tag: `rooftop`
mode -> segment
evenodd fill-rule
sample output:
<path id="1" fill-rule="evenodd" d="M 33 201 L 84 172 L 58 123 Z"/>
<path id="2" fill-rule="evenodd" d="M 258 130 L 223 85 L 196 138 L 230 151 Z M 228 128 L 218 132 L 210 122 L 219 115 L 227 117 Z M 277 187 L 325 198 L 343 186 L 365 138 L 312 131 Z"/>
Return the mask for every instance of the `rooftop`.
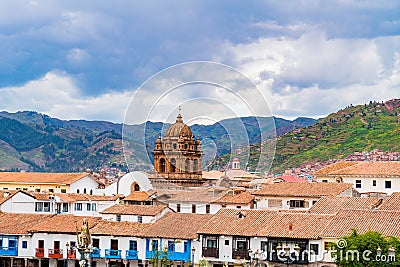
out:
<path id="1" fill-rule="evenodd" d="M 69 185 L 74 182 L 79 180 L 87 176 L 91 175 L 87 173 L 48 173 L 24 172 L 0 172 L 0 183 L 25 183 L 38 184 L 42 183 L 51 184 L 62 184 Z"/>
<path id="2" fill-rule="evenodd" d="M 331 165 L 316 172 L 315 171 L 315 175 L 375 175 L 380 176 L 378 175 L 400 176 L 400 161 L 367 161 L 365 162 L 339 162 Z"/>
<path id="3" fill-rule="evenodd" d="M 378 209 L 381 210 L 387 210 L 396 211 L 400 211 L 400 192 L 394 192 L 387 198 L 386 198 L 382 204 Z"/>
<path id="4" fill-rule="evenodd" d="M 320 183 L 314 182 L 306 183 L 284 182 L 279 183 L 266 184 L 259 190 L 253 192 L 253 195 L 264 196 L 279 196 L 286 197 L 284 196 L 309 197 L 320 197 L 325 196 L 338 195 L 350 188 L 352 188 L 353 185 L 349 183 Z"/>
<path id="5" fill-rule="evenodd" d="M 149 226 L 148 224 L 144 224 L 136 222 L 117 222 L 101 220 L 93 227 L 90 231 L 92 235 L 96 235 L 117 236 L 141 236 L 141 232 L 144 231 L 145 228 Z"/>
<path id="6" fill-rule="evenodd" d="M 153 216 L 154 216 L 162 212 L 163 210 L 168 208 L 167 206 L 163 205 L 130 205 L 116 204 L 106 209 L 99 213 L 106 214 L 112 214 L 131 215 Z"/>
<path id="7" fill-rule="evenodd" d="M 327 197 L 323 197 L 318 200 L 315 205 L 312 206 L 309 211 L 310 213 L 327 214 L 335 214 L 341 209 L 368 209 L 370 210 L 377 207 L 382 203 L 382 199 L 378 198 L 364 198 L 358 197 L 336 196 L 329 196 Z"/>
<path id="8" fill-rule="evenodd" d="M 170 213 L 155 222 L 148 227 L 143 230 L 142 234 L 146 237 L 174 238 L 183 239 L 193 239 L 197 238 L 197 231 L 213 216 L 209 214 L 201 214 L 179 213 Z"/>
<path id="9" fill-rule="evenodd" d="M 254 197 L 250 192 L 246 191 L 240 191 L 238 192 L 234 190 L 229 190 L 225 195 L 218 199 L 212 202 L 212 203 L 219 204 L 248 204 L 253 202 L 254 201 Z"/>
<path id="10" fill-rule="evenodd" d="M 31 228 L 52 217 L 53 215 L 32 214 L 14 213 L 0 213 L 0 225 L 1 233 L 10 235 L 14 234 L 18 234 L 22 235 L 24 234 L 28 234 L 28 232 Z"/>
<path id="11" fill-rule="evenodd" d="M 66 233 L 73 234 L 77 232 L 77 228 L 79 232 L 84 218 L 88 220 L 89 228 L 91 228 L 102 218 L 96 217 L 86 217 L 76 216 L 69 214 L 67 215 L 54 215 L 49 218 L 38 223 L 30 228 L 28 232 L 35 232 L 58 233 Z"/>

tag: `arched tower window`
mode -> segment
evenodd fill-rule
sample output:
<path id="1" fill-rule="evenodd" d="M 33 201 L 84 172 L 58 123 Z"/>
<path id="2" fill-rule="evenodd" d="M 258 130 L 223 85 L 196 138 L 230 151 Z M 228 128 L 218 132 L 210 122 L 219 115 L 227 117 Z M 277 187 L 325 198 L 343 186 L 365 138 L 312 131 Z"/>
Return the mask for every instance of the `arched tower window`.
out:
<path id="1" fill-rule="evenodd" d="M 162 173 L 166 172 L 166 163 L 164 158 L 161 158 L 160 161 L 160 172 Z"/>
<path id="2" fill-rule="evenodd" d="M 172 158 L 170 162 L 170 171 L 171 173 L 175 173 L 176 169 L 176 162 L 175 158 Z"/>
<path id="3" fill-rule="evenodd" d="M 198 161 L 196 158 L 193 163 L 193 172 L 198 172 Z"/>
<path id="4" fill-rule="evenodd" d="M 140 191 L 140 186 L 137 184 L 135 184 L 134 187 L 134 191 Z"/>
<path id="5" fill-rule="evenodd" d="M 188 173 L 189 173 L 189 168 L 190 160 L 187 158 L 185 162 L 185 172 Z"/>

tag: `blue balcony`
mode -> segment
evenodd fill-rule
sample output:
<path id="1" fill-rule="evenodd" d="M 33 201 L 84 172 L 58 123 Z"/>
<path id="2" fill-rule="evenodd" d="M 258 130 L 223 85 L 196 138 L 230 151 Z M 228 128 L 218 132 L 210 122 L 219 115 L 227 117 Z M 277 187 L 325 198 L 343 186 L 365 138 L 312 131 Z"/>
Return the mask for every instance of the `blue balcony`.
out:
<path id="1" fill-rule="evenodd" d="M 97 248 L 93 248 L 93 249 L 90 255 L 91 258 L 100 258 L 100 252 L 101 250 Z"/>
<path id="2" fill-rule="evenodd" d="M 165 251 L 166 252 L 160 251 L 146 251 L 146 259 L 153 259 L 157 257 L 158 255 L 158 258 L 161 258 L 166 256 L 169 260 L 180 261 L 190 261 L 191 259 L 190 253 L 188 252 L 183 252 Z"/>
<path id="3" fill-rule="evenodd" d="M 138 251 L 134 250 L 126 250 L 126 259 L 129 260 L 138 260 Z"/>
<path id="4" fill-rule="evenodd" d="M 0 247 L 0 256 L 18 256 L 18 252 L 17 247 Z"/>
<path id="5" fill-rule="evenodd" d="M 106 249 L 105 252 L 105 258 L 112 259 L 121 259 L 121 250 L 116 250 Z"/>

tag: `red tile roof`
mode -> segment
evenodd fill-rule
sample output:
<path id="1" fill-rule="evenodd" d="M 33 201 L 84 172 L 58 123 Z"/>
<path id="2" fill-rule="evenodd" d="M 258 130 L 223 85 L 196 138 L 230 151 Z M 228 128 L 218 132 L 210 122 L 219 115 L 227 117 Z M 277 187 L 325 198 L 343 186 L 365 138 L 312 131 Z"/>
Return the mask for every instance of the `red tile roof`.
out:
<path id="1" fill-rule="evenodd" d="M 148 224 L 144 224 L 136 222 L 116 222 L 101 220 L 93 227 L 90 231 L 92 235 L 96 235 L 117 236 L 142 236 L 142 232 L 150 225 Z"/>
<path id="2" fill-rule="evenodd" d="M 25 172 L 0 172 L 0 183 L 30 183 L 37 184 L 41 183 L 52 184 L 62 184 L 69 185 L 74 182 L 79 180 L 87 176 L 91 176 L 87 173 L 47 173 Z"/>
<path id="3" fill-rule="evenodd" d="M 212 202 L 212 203 L 219 204 L 249 204 L 253 202 L 254 201 L 254 197 L 251 193 L 247 191 L 236 192 L 233 190 L 229 192 L 222 197 Z"/>
<path id="4" fill-rule="evenodd" d="M 340 210 L 327 225 L 322 233 L 322 237 L 328 237 L 339 238 L 351 233 L 352 229 L 356 229 L 360 233 L 364 233 L 370 230 L 378 232 L 385 236 L 393 236 L 400 237 L 400 212 L 396 211 L 364 210 Z"/>
<path id="5" fill-rule="evenodd" d="M 106 209 L 99 213 L 106 214 L 111 214 L 132 215 L 153 216 L 154 216 L 161 213 L 164 209 L 168 209 L 168 207 L 164 205 L 128 205 L 116 204 Z"/>
<path id="6" fill-rule="evenodd" d="M 76 216 L 68 214 L 69 215 L 55 215 L 41 222 L 30 228 L 29 232 L 36 232 L 59 233 L 67 233 L 72 234 L 76 233 L 77 226 L 79 230 L 82 224 L 82 220 L 86 218 L 89 224 L 89 228 L 91 228 L 98 223 L 101 218 L 95 217 L 86 217 Z"/>
<path id="7" fill-rule="evenodd" d="M 14 234 L 21 234 L 19 235 L 27 234 L 30 229 L 40 223 L 47 220 L 53 216 L 53 215 L 30 214 L 14 213 L 0 213 L 0 234 L 7 234 L 11 235 Z"/>
<path id="8" fill-rule="evenodd" d="M 372 209 L 378 207 L 381 203 L 383 199 L 375 198 L 362 198 L 358 197 L 336 196 L 329 196 L 327 197 L 323 197 L 318 200 L 315 205 L 312 206 L 309 211 L 310 213 L 327 214 L 335 214 L 341 209 Z"/>
<path id="9" fill-rule="evenodd" d="M 140 191 L 134 191 L 129 195 L 124 198 L 124 201 L 138 201 L 136 202 L 150 201 L 152 200 L 151 196 L 156 193 L 154 192 L 156 191 L 149 192 L 151 193 Z"/>
<path id="10" fill-rule="evenodd" d="M 336 163 L 327 167 L 316 172 L 315 175 L 374 175 L 379 176 L 381 175 L 386 176 L 384 175 L 400 176 L 400 161 L 396 161 L 386 162 L 385 161 L 375 162 L 369 161 L 371 162 L 356 162 Z"/>
<path id="11" fill-rule="evenodd" d="M 253 192 L 253 195 L 260 196 L 285 196 L 308 197 L 317 197 L 334 195 L 338 195 L 350 188 L 352 188 L 353 185 L 349 183 L 319 183 L 315 182 L 305 183 L 297 183 L 291 182 L 289 183 L 283 182 L 280 183 L 266 184 L 259 190 Z"/>
<path id="12" fill-rule="evenodd" d="M 378 209 L 381 210 L 385 210 L 400 211 L 400 192 L 393 192 L 389 197 L 384 200 L 382 204 Z"/>
<path id="13" fill-rule="evenodd" d="M 143 230 L 142 235 L 146 237 L 172 238 L 185 239 L 193 239 L 197 238 L 197 231 L 213 216 L 209 214 L 201 214 L 179 213 L 172 213 L 163 217 L 152 224 L 148 227 Z"/>
<path id="14" fill-rule="evenodd" d="M 296 177 L 297 176 L 285 175 L 281 175 L 283 176 L 274 177 L 273 181 L 274 180 L 277 179 L 281 179 L 286 182 L 308 182 L 308 181 L 302 178 Z"/>
<path id="15" fill-rule="evenodd" d="M 255 236 L 262 229 L 268 226 L 273 218 L 277 213 L 276 211 L 262 210 L 247 210 L 225 209 L 221 209 L 204 225 L 197 231 L 201 234 L 220 235 L 247 236 Z"/>

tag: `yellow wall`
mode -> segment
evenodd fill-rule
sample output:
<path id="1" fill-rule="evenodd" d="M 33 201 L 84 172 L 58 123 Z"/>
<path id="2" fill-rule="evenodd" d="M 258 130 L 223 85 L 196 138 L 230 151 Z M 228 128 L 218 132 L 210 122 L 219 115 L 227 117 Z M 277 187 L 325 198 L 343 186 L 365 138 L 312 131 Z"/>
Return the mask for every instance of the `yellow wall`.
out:
<path id="1" fill-rule="evenodd" d="M 49 192 L 49 189 L 53 189 L 55 194 L 56 193 L 61 193 L 61 189 L 65 189 L 67 193 L 71 190 L 69 185 L 49 184 L 43 184 L 37 183 L 39 184 L 31 183 L 0 183 L 0 190 L 18 190 L 16 189 L 22 190 L 35 191 L 40 190 L 40 192 L 45 192 L 43 191 Z"/>

